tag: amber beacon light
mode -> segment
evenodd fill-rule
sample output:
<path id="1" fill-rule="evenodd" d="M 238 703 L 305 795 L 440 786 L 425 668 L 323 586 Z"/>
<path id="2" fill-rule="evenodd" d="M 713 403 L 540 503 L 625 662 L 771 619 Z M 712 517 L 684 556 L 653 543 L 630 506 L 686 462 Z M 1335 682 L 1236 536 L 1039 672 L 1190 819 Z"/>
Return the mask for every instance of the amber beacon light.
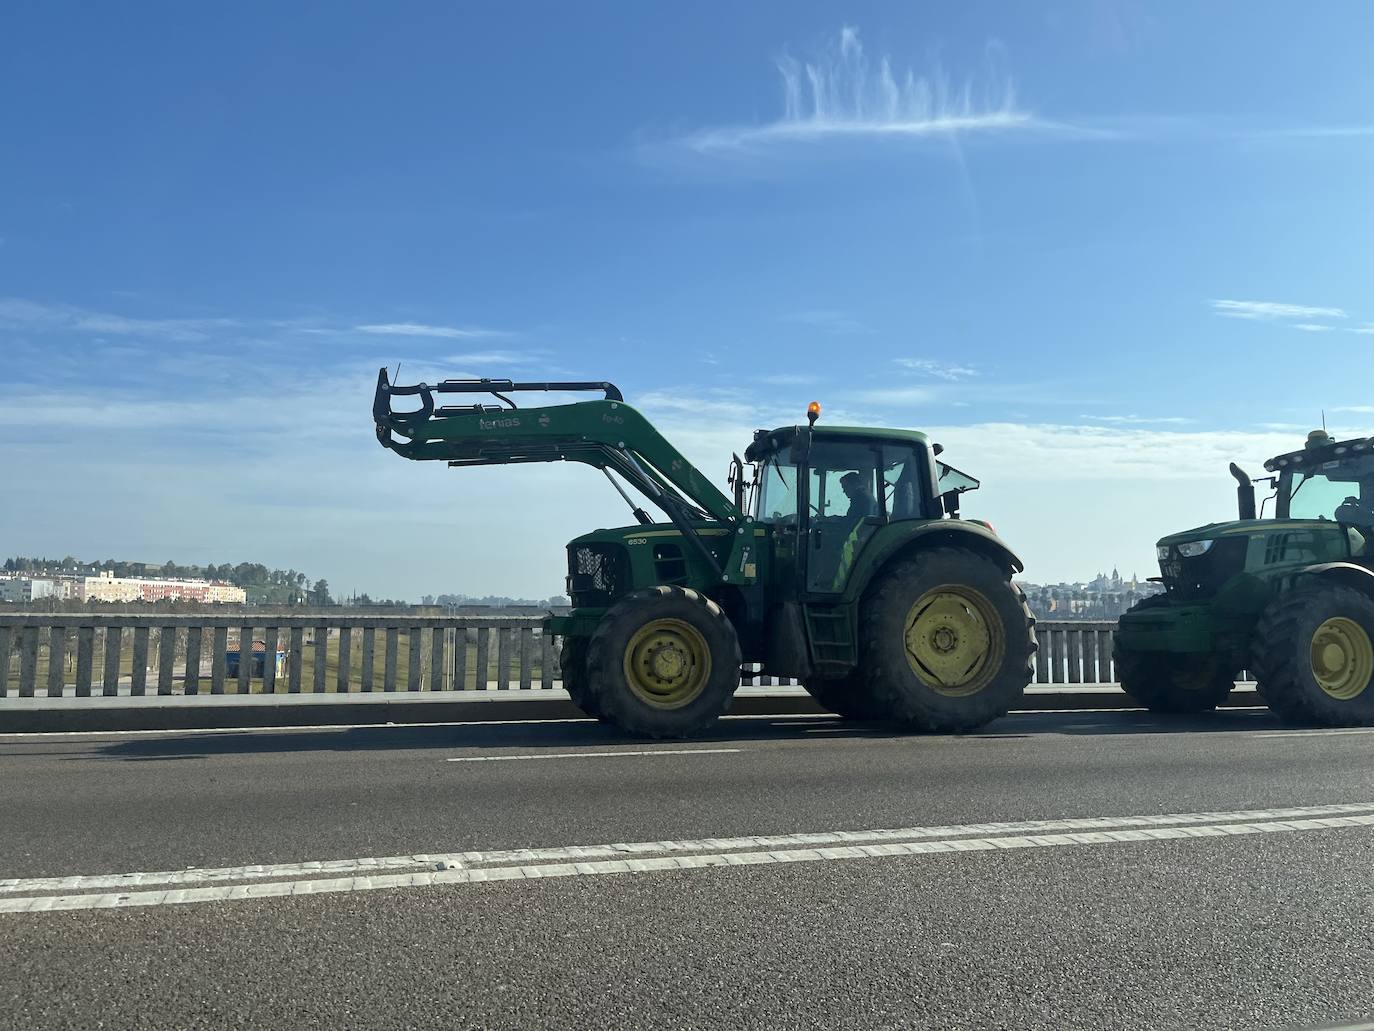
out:
<path id="1" fill-rule="evenodd" d="M 819 402 L 812 400 L 807 407 L 807 417 L 809 425 L 814 425 L 821 413 L 821 406 Z"/>

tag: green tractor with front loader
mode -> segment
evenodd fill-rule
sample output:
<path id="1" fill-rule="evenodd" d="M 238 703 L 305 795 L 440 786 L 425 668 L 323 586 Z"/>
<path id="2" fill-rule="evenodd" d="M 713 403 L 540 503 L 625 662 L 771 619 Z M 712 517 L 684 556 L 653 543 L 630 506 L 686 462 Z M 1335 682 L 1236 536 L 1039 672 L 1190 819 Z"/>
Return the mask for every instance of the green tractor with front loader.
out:
<path id="1" fill-rule="evenodd" d="M 1211 524 L 1162 538 L 1157 545 L 1164 593 L 1142 600 L 1120 619 L 1115 640 L 1115 664 L 1122 689 L 1151 710 L 1170 713 L 1210 711 L 1225 700 L 1242 669 L 1251 672 L 1268 707 L 1287 722 L 1309 725 L 1342 726 L 1374 723 L 1374 478 L 1374 437 L 1337 441 L 1323 430 L 1310 433 L 1302 450 L 1274 457 L 1264 464 L 1271 476 L 1253 480 L 1233 462 L 1231 472 L 1238 482 L 1238 520 Z M 1256 512 L 1255 483 L 1271 485 L 1275 508 L 1270 518 Z"/>
<path id="2" fill-rule="evenodd" d="M 959 518 L 960 498 L 979 482 L 938 459 L 943 449 L 919 431 L 816 426 L 821 407 L 813 401 L 804 424 L 757 431 L 744 456 L 731 462 L 728 494 L 717 488 L 607 382 L 542 383 L 487 379 L 396 386 L 381 369 L 373 403 L 379 443 L 408 459 L 445 461 L 452 467 L 570 461 L 600 469 L 630 505 L 636 525 L 586 533 L 567 544 L 569 613 L 547 617 L 543 631 L 561 637 L 563 682 L 572 699 L 588 714 L 635 734 L 677 738 L 701 732 L 727 711 L 746 663 L 767 675 L 800 680 L 822 706 L 844 717 L 894 722 L 933 733 L 972 730 L 1002 715 L 1018 700 L 1034 673 L 1034 619 L 1012 577 L 1023 565 L 987 523 Z M 510 398 L 517 393 L 600 392 L 598 399 L 520 409 Z M 442 404 L 445 395 L 488 395 L 476 404 Z"/>

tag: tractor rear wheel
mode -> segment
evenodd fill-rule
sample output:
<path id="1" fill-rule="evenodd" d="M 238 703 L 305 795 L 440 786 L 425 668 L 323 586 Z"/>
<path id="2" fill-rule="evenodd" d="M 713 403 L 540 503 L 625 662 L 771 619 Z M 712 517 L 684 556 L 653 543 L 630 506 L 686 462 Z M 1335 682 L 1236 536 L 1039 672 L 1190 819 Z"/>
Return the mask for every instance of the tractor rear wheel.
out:
<path id="1" fill-rule="evenodd" d="M 1124 692 L 1152 712 L 1174 714 L 1197 713 L 1213 710 L 1223 703 L 1235 686 L 1235 670 L 1210 655 L 1179 654 L 1164 652 L 1126 652 L 1117 645 L 1113 654 L 1118 680 Z"/>
<path id="2" fill-rule="evenodd" d="M 573 703 L 587 715 L 604 721 L 604 716 L 597 710 L 595 702 L 587 686 L 586 660 L 588 644 L 588 639 L 584 637 L 566 637 L 563 641 L 560 659 L 563 685 Z"/>
<path id="3" fill-rule="evenodd" d="M 844 719 L 862 721 L 881 720 L 884 716 L 884 708 L 874 696 L 861 671 L 856 670 L 841 678 L 826 678 L 812 677 L 803 682 L 803 686 L 818 704 Z"/>
<path id="4" fill-rule="evenodd" d="M 891 565 L 867 598 L 861 610 L 860 668 L 883 717 L 921 730 L 943 732 L 971 730 L 1003 715 L 1019 700 L 1034 674 L 1035 621 L 1020 590 L 1011 583 L 1010 572 L 977 552 L 957 547 L 934 548 Z"/>
<path id="5" fill-rule="evenodd" d="M 1331 726 L 1374 724 L 1374 601 L 1362 592 L 1338 584 L 1309 586 L 1280 596 L 1269 605 L 1256 625 L 1252 667 L 1270 709 L 1287 722 Z"/>
<path id="6" fill-rule="evenodd" d="M 590 703 L 603 718 L 628 732 L 656 738 L 684 737 L 708 729 L 727 709 L 740 680 L 741 653 L 735 630 L 719 605 L 694 590 L 673 586 L 659 586 L 627 595 L 607 610 L 587 646 L 587 690 Z"/>

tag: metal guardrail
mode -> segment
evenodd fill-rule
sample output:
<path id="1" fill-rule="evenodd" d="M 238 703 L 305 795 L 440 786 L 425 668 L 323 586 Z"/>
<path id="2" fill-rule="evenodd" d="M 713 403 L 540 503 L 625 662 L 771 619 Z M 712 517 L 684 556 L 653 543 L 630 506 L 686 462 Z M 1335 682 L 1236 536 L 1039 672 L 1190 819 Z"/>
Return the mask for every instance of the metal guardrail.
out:
<path id="1" fill-rule="evenodd" d="M 541 632 L 539 616 L 436 616 L 130 615 L 84 613 L 0 614 L 0 696 L 34 697 L 147 695 L 445 692 L 552 688 L 561 679 L 559 639 Z M 1036 684 L 1112 683 L 1111 651 L 1115 622 L 1040 622 Z M 767 686 L 796 683 L 746 671 L 742 682 Z M 264 661 L 231 661 L 229 653 L 237 651 L 241 660 L 245 640 L 264 656 Z M 280 654 L 281 664 L 268 658 Z"/>

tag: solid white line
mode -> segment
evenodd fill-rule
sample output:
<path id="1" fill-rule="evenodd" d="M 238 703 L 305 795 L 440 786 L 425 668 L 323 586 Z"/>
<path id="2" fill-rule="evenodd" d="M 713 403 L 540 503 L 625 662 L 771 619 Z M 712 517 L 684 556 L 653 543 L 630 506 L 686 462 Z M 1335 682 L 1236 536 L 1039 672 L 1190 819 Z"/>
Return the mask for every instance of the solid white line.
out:
<path id="1" fill-rule="evenodd" d="M 316 732 L 325 731 L 341 733 L 362 729 L 370 730 L 408 728 L 515 726 L 546 724 L 592 724 L 597 721 L 589 717 L 569 717 L 565 718 L 496 720 L 400 722 L 306 725 L 277 725 L 273 726 L 132 730 L 36 732 L 18 732 L 0 733 L 0 741 L 21 743 L 26 740 L 49 738 L 109 738 L 159 736 L 175 737 L 198 735 L 299 732 Z M 724 720 L 758 721 L 779 719 L 778 714 L 733 714 L 720 717 Z M 791 714 L 787 719 L 810 720 L 833 718 L 824 714 Z"/>
<path id="2" fill-rule="evenodd" d="M 725 754 L 742 752 L 740 748 L 701 748 L 697 749 L 663 749 L 649 750 L 523 754 L 513 755 L 477 756 L 446 758 L 445 762 L 489 762 L 519 760 L 529 760 L 633 756 L 710 754 Z"/>
<path id="3" fill-rule="evenodd" d="M 680 870 L 719 866 L 737 866 L 1012 850 L 1130 842 L 1247 836 L 1270 833 L 1298 832 L 1353 827 L 1374 827 L 1374 814 L 1320 819 L 1241 823 L 1045 835 L 963 839 L 676 856 L 594 862 L 570 862 L 388 875 L 274 882 L 206 888 L 15 898 L 0 900 L 0 913 L 140 907 L 253 898 L 367 891 L 394 888 L 470 884 L 491 881 Z"/>
<path id="4" fill-rule="evenodd" d="M 0 880 L 0 893 L 77 891 L 85 889 L 200 884 L 209 882 L 301 877 L 310 874 L 367 874 L 404 870 L 415 872 L 517 863 L 523 864 L 633 856 L 824 845 L 848 845 L 969 836 L 1109 831 L 1141 828 L 1342 816 L 1374 812 L 1374 802 L 1269 809 L 1114 817 L 1093 817 L 845 831 L 804 832 L 776 835 L 612 843 L 613 844 L 408 855 L 385 857 L 166 871 Z"/>
<path id="5" fill-rule="evenodd" d="M 1258 738 L 1275 739 L 1294 737 L 1322 736 L 1357 735 L 1374 734 L 1374 728 L 1348 728 L 1346 729 L 1320 729 L 1257 733 L 1253 736 Z"/>

